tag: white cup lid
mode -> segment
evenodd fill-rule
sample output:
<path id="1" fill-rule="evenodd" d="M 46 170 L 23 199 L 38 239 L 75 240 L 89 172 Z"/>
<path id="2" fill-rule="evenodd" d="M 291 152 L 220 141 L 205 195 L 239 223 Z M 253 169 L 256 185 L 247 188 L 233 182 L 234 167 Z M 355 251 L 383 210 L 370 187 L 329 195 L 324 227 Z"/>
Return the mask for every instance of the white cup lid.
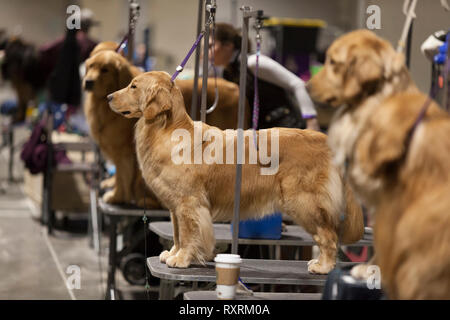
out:
<path id="1" fill-rule="evenodd" d="M 222 263 L 227 263 L 238 264 L 242 263 L 242 260 L 238 254 L 217 254 L 214 260 L 215 262 Z"/>

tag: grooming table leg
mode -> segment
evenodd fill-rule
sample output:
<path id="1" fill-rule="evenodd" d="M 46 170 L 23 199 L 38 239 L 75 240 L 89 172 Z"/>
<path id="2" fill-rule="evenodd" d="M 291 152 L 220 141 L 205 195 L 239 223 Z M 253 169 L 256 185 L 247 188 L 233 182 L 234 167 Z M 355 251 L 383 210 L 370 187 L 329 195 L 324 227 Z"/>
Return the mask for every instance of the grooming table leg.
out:
<path id="1" fill-rule="evenodd" d="M 174 296 L 174 291 L 175 281 L 162 279 L 160 280 L 159 295 L 159 300 L 173 300 Z"/>
<path id="2" fill-rule="evenodd" d="M 8 180 L 9 182 L 13 182 L 13 173 L 14 153 L 14 130 L 12 125 L 11 123 L 8 129 L 8 141 L 9 145 L 8 174 Z"/>
<path id="3" fill-rule="evenodd" d="M 108 270 L 107 287 L 105 300 L 116 300 L 115 275 L 116 266 L 117 260 L 116 262 L 117 232 L 117 221 L 115 217 L 110 216 L 110 228 L 109 235 L 110 237 L 109 252 Z"/>

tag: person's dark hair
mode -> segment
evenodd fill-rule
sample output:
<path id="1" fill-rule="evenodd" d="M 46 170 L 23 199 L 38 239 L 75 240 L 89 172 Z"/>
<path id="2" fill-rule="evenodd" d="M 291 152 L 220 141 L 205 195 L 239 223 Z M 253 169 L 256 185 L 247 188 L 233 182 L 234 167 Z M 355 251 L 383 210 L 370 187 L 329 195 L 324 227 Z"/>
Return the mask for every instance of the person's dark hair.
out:
<path id="1" fill-rule="evenodd" d="M 233 25 L 226 23 L 216 23 L 215 34 L 215 40 L 224 43 L 232 43 L 237 50 L 241 50 L 241 45 L 242 37 L 240 31 L 233 26 Z M 250 42 L 249 40 L 248 47 L 248 52 L 250 52 L 251 51 Z"/>
<path id="2" fill-rule="evenodd" d="M 233 47 L 240 52 L 241 48 L 242 37 L 240 31 L 236 29 L 233 25 L 226 23 L 216 23 L 215 34 L 214 39 L 223 43 L 231 43 L 235 46 Z M 227 80 L 238 84 L 240 75 L 240 62 L 237 55 L 226 67 L 222 76 Z M 248 41 L 248 53 L 251 50 L 250 41 Z"/>

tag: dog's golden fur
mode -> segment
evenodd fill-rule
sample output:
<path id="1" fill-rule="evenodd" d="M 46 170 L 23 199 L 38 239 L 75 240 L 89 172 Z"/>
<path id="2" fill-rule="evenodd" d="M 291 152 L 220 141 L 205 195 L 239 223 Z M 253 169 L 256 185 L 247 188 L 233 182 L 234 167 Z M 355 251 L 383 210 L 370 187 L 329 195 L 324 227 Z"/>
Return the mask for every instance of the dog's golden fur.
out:
<path id="1" fill-rule="evenodd" d="M 86 61 L 86 74 L 82 83 L 86 89 L 86 81 L 94 81 L 93 87 L 87 92 L 84 107 L 85 114 L 90 128 L 90 134 L 99 146 L 103 154 L 116 165 L 116 173 L 114 178 L 103 182 L 101 186 L 114 188 L 105 193 L 103 199 L 109 203 L 128 203 L 149 208 L 156 208 L 160 206 L 154 195 L 150 191 L 146 192 L 146 187 L 139 169 L 137 162 L 134 143 L 134 128 L 136 121 L 132 119 L 127 119 L 111 111 L 106 98 L 108 94 L 127 86 L 131 79 L 141 73 L 137 68 L 133 66 L 123 57 L 112 50 L 115 46 L 113 42 L 100 43 L 94 50 L 94 54 Z M 143 199 L 145 194 L 147 198 Z"/>
<path id="2" fill-rule="evenodd" d="M 343 105 L 338 111 L 330 129 L 329 143 L 334 153 L 334 162 L 344 171 L 351 185 L 364 204 L 375 215 L 374 238 L 377 264 L 380 268 L 383 285 L 390 299 L 450 299 L 450 139 L 450 117 L 432 101 L 423 119 L 409 138 L 409 134 L 425 102 L 427 97 L 416 88 L 403 61 L 403 56 L 395 52 L 391 45 L 371 32 L 362 30 L 349 33 L 336 40 L 328 50 L 325 66 L 307 85 L 314 100 L 337 106 Z"/>
<path id="3" fill-rule="evenodd" d="M 102 181 L 101 187 L 114 189 L 104 194 L 104 200 L 109 203 L 132 203 L 149 208 L 156 208 L 160 206 L 156 198 L 150 190 L 146 187 L 136 160 L 134 142 L 134 133 L 135 119 L 127 119 L 115 113 L 109 107 L 105 96 L 128 85 L 132 78 L 142 73 L 139 69 L 133 66 L 122 56 L 114 52 L 119 44 L 110 41 L 100 43 L 95 47 L 86 63 L 87 70 L 83 81 L 84 87 L 86 80 L 95 81 L 92 89 L 87 91 L 84 107 L 85 113 L 90 129 L 91 135 L 107 158 L 115 164 L 117 174 L 111 178 Z M 217 84 L 219 91 L 219 101 L 216 110 L 207 116 L 207 122 L 222 129 L 235 128 L 237 123 L 237 117 L 239 90 L 237 85 L 222 79 L 217 79 Z M 189 113 L 192 95 L 193 80 L 177 80 L 177 84 L 181 89 Z M 214 97 L 214 83 L 211 78 L 208 87 L 208 107 L 212 104 Z M 200 94 L 202 79 L 198 84 Z M 246 111 L 248 115 L 249 109 L 247 105 Z M 147 197 L 144 201 L 144 193 Z"/>
<path id="4" fill-rule="evenodd" d="M 110 104 L 112 109 L 130 118 L 139 118 L 136 128 L 136 143 L 138 159 L 146 182 L 164 205 L 170 210 L 174 231 L 174 246 L 160 255 L 160 259 L 171 267 L 187 267 L 194 262 L 202 263 L 213 258 L 215 241 L 211 221 L 230 221 L 233 213 L 235 164 L 176 164 L 172 161 L 171 154 L 177 144 L 171 137 L 175 129 L 185 129 L 193 137 L 194 126 L 201 126 L 203 133 L 231 140 L 236 147 L 236 133 L 231 130 L 223 131 L 208 125 L 195 122 L 187 115 L 180 90 L 170 79 L 169 74 L 162 72 L 149 72 L 134 78 L 128 87 L 112 94 Z M 361 210 L 355 201 L 350 189 L 345 186 L 337 170 L 331 163 L 331 155 L 324 134 L 309 130 L 278 128 L 279 134 L 279 170 L 273 175 L 260 175 L 261 164 L 243 164 L 241 201 L 241 219 L 259 217 L 279 211 L 290 215 L 312 235 L 320 249 L 320 257 L 309 264 L 309 271 L 315 273 L 327 273 L 334 267 L 339 236 L 340 243 L 353 243 L 363 236 L 363 222 Z M 206 141 L 195 147 L 208 147 L 211 143 Z M 345 212 L 345 219 L 340 221 L 341 214 Z M 265 133 L 275 134 L 272 128 Z M 191 140 L 189 148 L 195 150 Z M 247 155 L 249 144 L 245 143 Z"/>

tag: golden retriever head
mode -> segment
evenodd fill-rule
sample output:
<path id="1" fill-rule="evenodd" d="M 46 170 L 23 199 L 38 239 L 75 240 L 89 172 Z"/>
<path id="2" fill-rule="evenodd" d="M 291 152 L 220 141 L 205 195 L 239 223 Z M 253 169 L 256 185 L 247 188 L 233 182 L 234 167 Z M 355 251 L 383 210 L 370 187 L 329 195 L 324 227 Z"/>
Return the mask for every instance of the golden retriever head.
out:
<path id="1" fill-rule="evenodd" d="M 308 83 L 307 88 L 313 100 L 335 107 L 345 104 L 349 104 L 375 92 L 386 82 L 388 82 L 404 68 L 404 59 L 402 54 L 396 53 L 390 43 L 377 36 L 372 32 L 367 30 L 357 30 L 344 35 L 333 42 L 327 52 L 326 60 L 323 68 Z"/>
<path id="2" fill-rule="evenodd" d="M 107 50 L 114 51 L 116 50 L 119 44 L 117 42 L 111 41 L 105 41 L 96 45 L 92 51 L 91 52 L 89 56 L 90 57 L 94 56 L 96 54 L 101 51 Z"/>
<path id="3" fill-rule="evenodd" d="M 171 111 L 173 106 L 179 107 L 180 103 L 184 109 L 183 99 L 180 91 L 171 80 L 170 76 L 167 72 L 152 71 L 140 75 L 134 78 L 127 87 L 111 94 L 107 97 L 112 110 L 123 115 L 128 118 L 137 118 L 144 117 L 148 120 L 153 120 L 159 115 Z"/>
<path id="4" fill-rule="evenodd" d="M 102 50 L 86 60 L 86 73 L 83 82 L 83 86 L 86 91 L 91 91 L 97 98 L 104 98 L 111 93 L 125 87 L 130 82 L 133 77 L 132 71 L 132 67 L 128 61 L 121 55 L 111 50 Z"/>

